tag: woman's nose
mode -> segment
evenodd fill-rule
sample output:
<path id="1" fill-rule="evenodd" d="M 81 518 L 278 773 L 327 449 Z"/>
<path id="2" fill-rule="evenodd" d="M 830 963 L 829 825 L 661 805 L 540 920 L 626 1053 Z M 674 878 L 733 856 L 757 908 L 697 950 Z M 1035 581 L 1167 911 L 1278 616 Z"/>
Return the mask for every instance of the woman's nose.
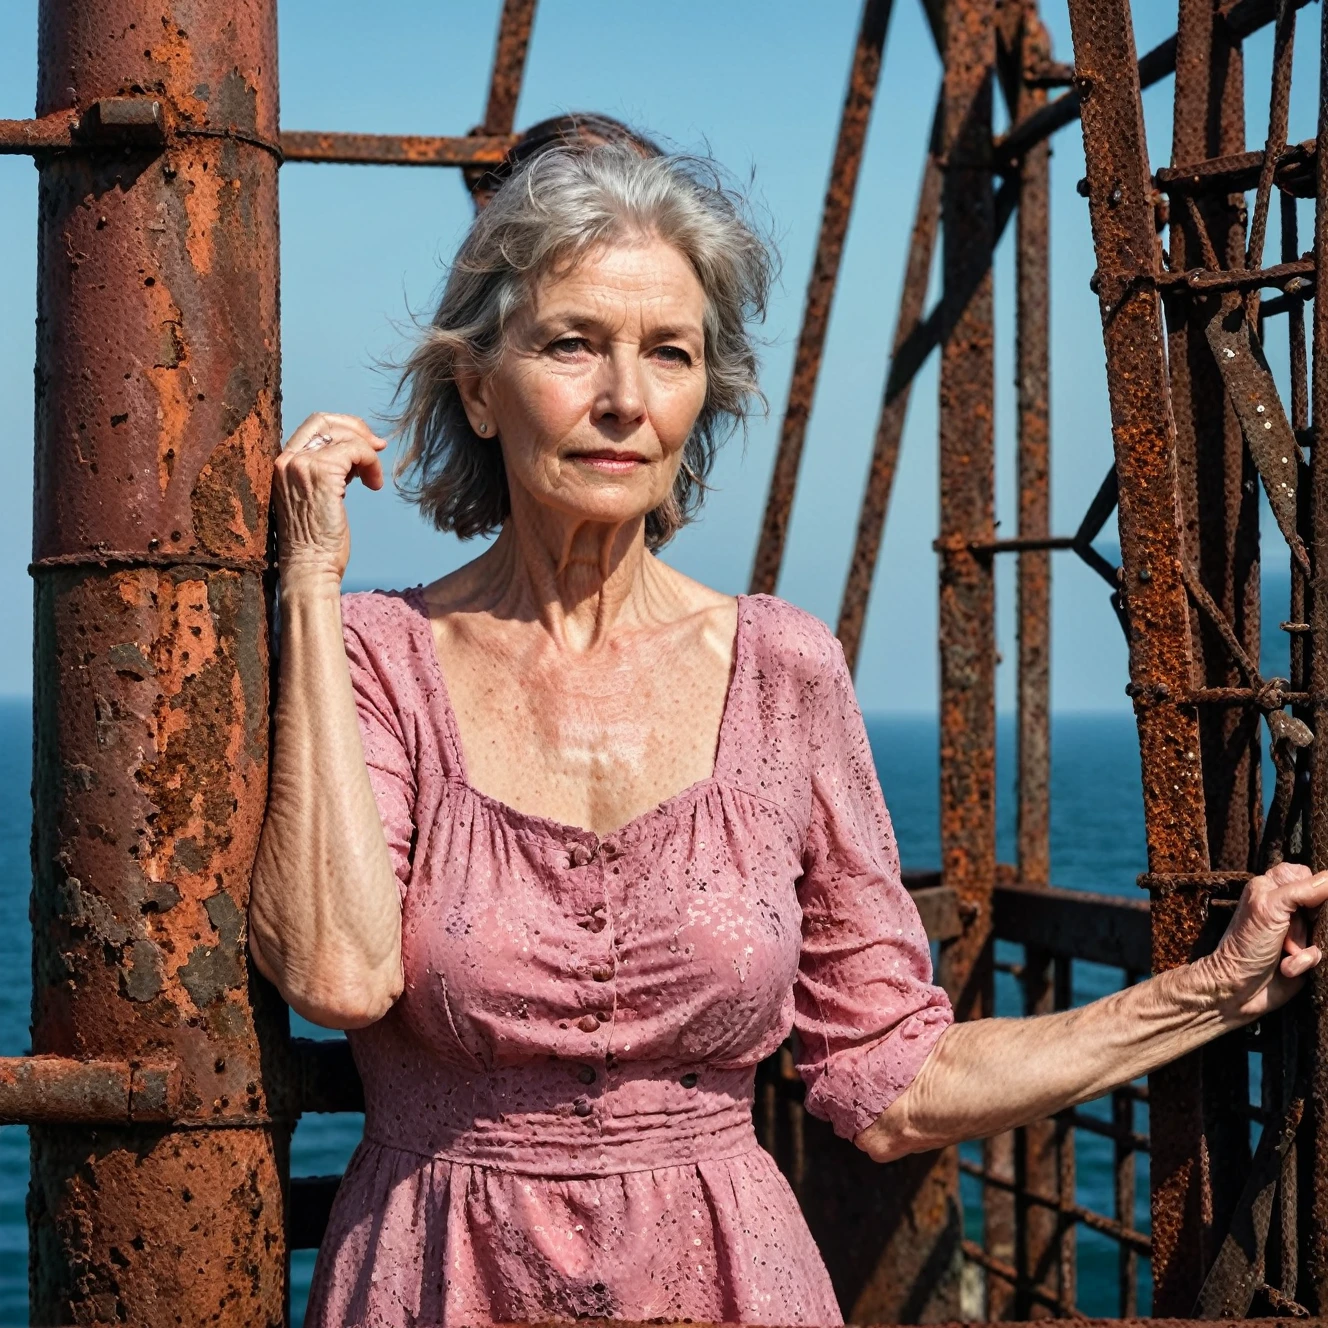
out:
<path id="1" fill-rule="evenodd" d="M 599 420 L 614 420 L 621 425 L 634 424 L 642 418 L 645 411 L 643 386 L 636 355 L 633 351 L 615 347 L 612 353 L 603 359 L 599 389 L 596 401 L 595 417 Z"/>

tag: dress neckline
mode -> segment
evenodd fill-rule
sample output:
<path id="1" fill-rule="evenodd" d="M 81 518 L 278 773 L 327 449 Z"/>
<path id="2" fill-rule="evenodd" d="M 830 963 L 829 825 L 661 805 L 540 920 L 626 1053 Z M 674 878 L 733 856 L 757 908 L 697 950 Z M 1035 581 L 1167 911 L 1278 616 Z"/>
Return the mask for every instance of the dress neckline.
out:
<path id="1" fill-rule="evenodd" d="M 421 583 L 400 593 L 417 614 L 427 647 L 427 655 L 452 761 L 451 781 L 512 825 L 563 840 L 588 844 L 596 848 L 607 843 L 623 844 L 645 830 L 656 818 L 666 817 L 722 782 L 730 740 L 735 698 L 746 669 L 748 648 L 745 618 L 750 596 L 737 594 L 737 610 L 730 673 L 719 724 L 711 773 L 635 816 L 605 835 L 542 815 L 522 811 L 476 787 L 470 779 L 457 720 Z"/>

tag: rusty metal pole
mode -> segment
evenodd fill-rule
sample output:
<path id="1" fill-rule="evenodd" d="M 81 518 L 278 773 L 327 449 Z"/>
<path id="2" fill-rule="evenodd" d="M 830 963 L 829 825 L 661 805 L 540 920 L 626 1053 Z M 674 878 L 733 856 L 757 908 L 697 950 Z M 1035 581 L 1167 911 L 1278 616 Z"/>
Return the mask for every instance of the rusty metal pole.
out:
<path id="1" fill-rule="evenodd" d="M 996 235 L 991 124 L 996 41 L 994 0 L 954 0 L 947 6 L 943 122 L 943 298 L 948 335 L 942 347 L 940 386 L 940 574 L 939 597 L 940 669 L 940 833 L 943 882 L 956 890 L 963 913 L 963 935 L 942 948 L 941 973 L 961 1019 L 992 1014 L 991 907 L 995 876 L 995 635 L 993 559 L 971 547 L 994 538 L 994 356 L 992 258 Z"/>
<path id="2" fill-rule="evenodd" d="M 1019 538 L 1034 540 L 1050 536 L 1050 358 L 1049 347 L 1050 145 L 1045 141 L 1028 150 L 1021 163 L 1017 234 L 1017 345 Z M 1050 884 L 1050 551 L 1028 549 L 1018 554 L 1018 795 L 1017 846 L 1020 880 L 1028 884 Z M 1050 41 L 1031 3 L 1026 12 L 1024 66 L 1039 56 L 1045 63 L 1050 57 Z M 1021 114 L 1030 114 L 1046 102 L 1046 90 L 1024 84 L 1019 91 Z"/>
<path id="3" fill-rule="evenodd" d="M 501 15 L 485 115 L 481 127 L 484 134 L 494 136 L 512 133 L 524 73 L 527 53 L 538 0 L 505 0 Z"/>
<path id="4" fill-rule="evenodd" d="M 795 356 L 790 387 L 750 583 L 750 593 L 773 593 L 777 586 L 797 482 L 800 461 L 827 332 L 831 305 L 850 217 L 871 111 L 879 80 L 883 51 L 893 0 L 864 0 L 813 264 Z"/>
<path id="5" fill-rule="evenodd" d="M 1020 162 L 1016 246 L 1019 538 L 1038 540 L 1050 536 L 1050 282 L 1050 143 L 1044 140 L 1028 148 Z M 1025 550 L 1018 555 L 1017 853 L 1020 882 L 1043 887 L 1050 884 L 1050 652 L 1051 566 L 1049 550 Z M 1017 1317 L 1047 1317 L 1052 1311 L 1028 1295 L 1028 1286 L 1054 1285 L 1063 1303 L 1074 1302 L 1075 1228 L 1047 1204 L 1022 1203 L 1017 1213 L 1015 1262 L 1025 1283 L 1012 1308 Z M 1016 1140 L 1016 1179 L 1024 1189 L 1058 1205 L 1074 1202 L 1072 1179 L 1064 1194 L 1066 1174 L 1073 1177 L 1074 1135 L 1062 1122 L 1041 1121 L 1022 1130 Z M 1016 47 L 1017 65 L 1007 96 L 1015 124 L 1038 112 L 1048 102 L 1046 89 L 1029 83 L 1030 72 L 1051 63 L 1051 43 L 1033 0 L 1023 6 Z M 1023 976 L 1025 1013 L 1032 1015 L 1051 1013 L 1057 1006 L 1054 957 L 1030 947 L 1026 950 Z"/>
<path id="6" fill-rule="evenodd" d="M 1247 454 L 1239 421 L 1231 406 L 1206 333 L 1211 319 L 1243 319 L 1245 306 L 1239 293 L 1205 298 L 1180 288 L 1165 299 L 1172 404 L 1177 433 L 1177 474 L 1183 522 L 1182 551 L 1253 661 L 1259 660 L 1259 604 L 1258 474 Z M 1244 83 L 1242 53 L 1208 0 L 1181 0 L 1178 19 L 1172 167 L 1245 151 Z M 1198 715 L 1210 864 L 1238 871 L 1255 868 L 1262 822 L 1259 761 L 1259 712 L 1253 708 L 1208 706 Z M 1248 1055 L 1243 1037 L 1235 1036 L 1206 1048 L 1202 1055 L 1203 1127 L 1210 1199 L 1204 1203 L 1202 1259 L 1206 1262 L 1230 1224 L 1250 1164 Z M 1244 266 L 1246 236 L 1243 195 L 1213 193 L 1194 206 L 1177 198 L 1170 211 L 1170 266 L 1175 272 L 1210 266 L 1212 257 L 1225 269 Z M 1200 614 L 1192 614 L 1191 643 L 1199 687 L 1236 687 L 1245 680 L 1219 632 Z M 1192 925 L 1203 925 L 1205 901 L 1192 896 L 1186 904 Z"/>
<path id="7" fill-rule="evenodd" d="M 1309 669 L 1314 742 L 1309 746 L 1310 792 L 1308 835 L 1310 864 L 1319 871 L 1328 867 L 1328 736 L 1328 445 L 1323 441 L 1328 435 L 1328 298 L 1314 299 L 1312 392 L 1315 444 L 1311 449 L 1310 513 L 1312 565 L 1309 600 Z M 1302 1043 L 1311 1059 L 1308 1134 L 1303 1151 L 1301 1196 L 1303 1207 L 1299 1228 L 1305 1243 L 1301 1275 L 1301 1299 L 1315 1314 L 1328 1315 L 1328 1106 L 1328 977 L 1321 968 L 1312 975 L 1311 998 Z M 1328 273 L 1328 10 L 1326 6 L 1322 16 L 1316 174 L 1315 271 Z M 1328 908 L 1320 911 L 1313 940 L 1322 947 L 1328 945 Z"/>
<path id="8" fill-rule="evenodd" d="M 1161 970 L 1187 960 L 1202 923 L 1204 898 L 1186 885 L 1183 875 L 1208 870 L 1207 835 L 1196 712 L 1180 703 L 1191 676 L 1189 609 L 1182 575 L 1175 442 L 1158 286 L 1160 259 L 1129 0 L 1069 0 L 1078 90 L 1081 98 L 1090 214 L 1096 255 L 1120 496 L 1119 523 L 1124 564 L 1122 590 L 1129 619 L 1131 687 L 1139 732 L 1150 871 L 1173 882 L 1155 889 L 1153 904 L 1154 969 Z M 1154 1302 L 1157 1313 L 1188 1313 L 1202 1284 L 1206 1158 L 1199 1068 L 1192 1056 L 1151 1077 Z"/>
<path id="9" fill-rule="evenodd" d="M 850 564 L 836 631 L 851 671 L 856 668 L 903 433 L 916 365 L 902 368 L 902 352 L 920 334 L 940 217 L 941 176 L 939 154 L 940 107 L 934 119 L 910 240 L 890 362 Z"/>
<path id="10" fill-rule="evenodd" d="M 265 560 L 270 464 L 279 439 L 276 3 L 201 6 L 179 0 L 42 0 L 37 114 L 76 113 L 72 148 L 40 156 L 36 403 L 33 920 L 33 1051 L 73 1058 L 164 1064 L 170 1082 L 168 1123 L 136 1124 L 34 1126 L 29 1204 L 31 1317 L 34 1323 L 280 1325 L 287 1309 L 284 1203 L 288 1125 L 274 1123 L 264 1066 L 280 1048 L 285 1007 L 252 1004 L 244 939 L 250 868 L 264 807 L 268 734 Z"/>

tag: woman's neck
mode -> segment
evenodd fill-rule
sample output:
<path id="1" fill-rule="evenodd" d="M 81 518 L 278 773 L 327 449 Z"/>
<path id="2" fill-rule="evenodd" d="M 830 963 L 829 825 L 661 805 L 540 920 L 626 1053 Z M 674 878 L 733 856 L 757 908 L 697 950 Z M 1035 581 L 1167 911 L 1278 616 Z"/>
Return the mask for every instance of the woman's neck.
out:
<path id="1" fill-rule="evenodd" d="M 669 596 L 663 583 L 668 574 L 645 548 L 643 518 L 616 526 L 571 520 L 546 510 L 536 513 L 523 513 L 520 520 L 508 519 L 493 545 L 472 566 L 485 589 L 483 609 L 500 615 L 538 621 L 559 645 L 577 651 L 591 650 L 604 642 L 615 627 L 657 617 Z"/>

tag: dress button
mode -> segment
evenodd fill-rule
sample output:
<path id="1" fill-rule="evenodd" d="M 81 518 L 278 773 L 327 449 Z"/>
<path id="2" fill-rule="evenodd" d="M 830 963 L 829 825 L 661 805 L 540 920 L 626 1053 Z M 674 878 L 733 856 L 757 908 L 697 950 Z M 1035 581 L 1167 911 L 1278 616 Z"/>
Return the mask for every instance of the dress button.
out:
<path id="1" fill-rule="evenodd" d="M 588 1033 L 597 1031 L 599 1024 L 598 1019 L 593 1015 L 587 1015 L 578 1020 L 577 1027 L 582 1031 Z"/>
<path id="2" fill-rule="evenodd" d="M 586 865 L 594 858 L 596 850 L 589 845 L 582 843 L 578 843 L 571 850 L 569 854 L 569 862 L 572 867 L 582 867 Z"/>
<path id="3" fill-rule="evenodd" d="M 592 1107 L 590 1103 L 586 1098 L 582 1097 L 575 1100 L 573 1110 L 578 1117 L 588 1117 L 592 1111 Z"/>
<path id="4" fill-rule="evenodd" d="M 594 1083 L 597 1077 L 596 1072 L 590 1065 L 583 1065 L 578 1072 L 577 1077 L 580 1082 L 587 1085 Z"/>
<path id="5" fill-rule="evenodd" d="M 684 1088 L 691 1088 L 695 1087 L 698 1081 L 698 1074 L 689 1072 L 681 1077 L 680 1082 Z"/>
<path id="6" fill-rule="evenodd" d="M 610 966 L 597 968 L 593 970 L 591 975 L 594 981 L 599 982 L 608 982 L 614 975 L 614 968 Z"/>

